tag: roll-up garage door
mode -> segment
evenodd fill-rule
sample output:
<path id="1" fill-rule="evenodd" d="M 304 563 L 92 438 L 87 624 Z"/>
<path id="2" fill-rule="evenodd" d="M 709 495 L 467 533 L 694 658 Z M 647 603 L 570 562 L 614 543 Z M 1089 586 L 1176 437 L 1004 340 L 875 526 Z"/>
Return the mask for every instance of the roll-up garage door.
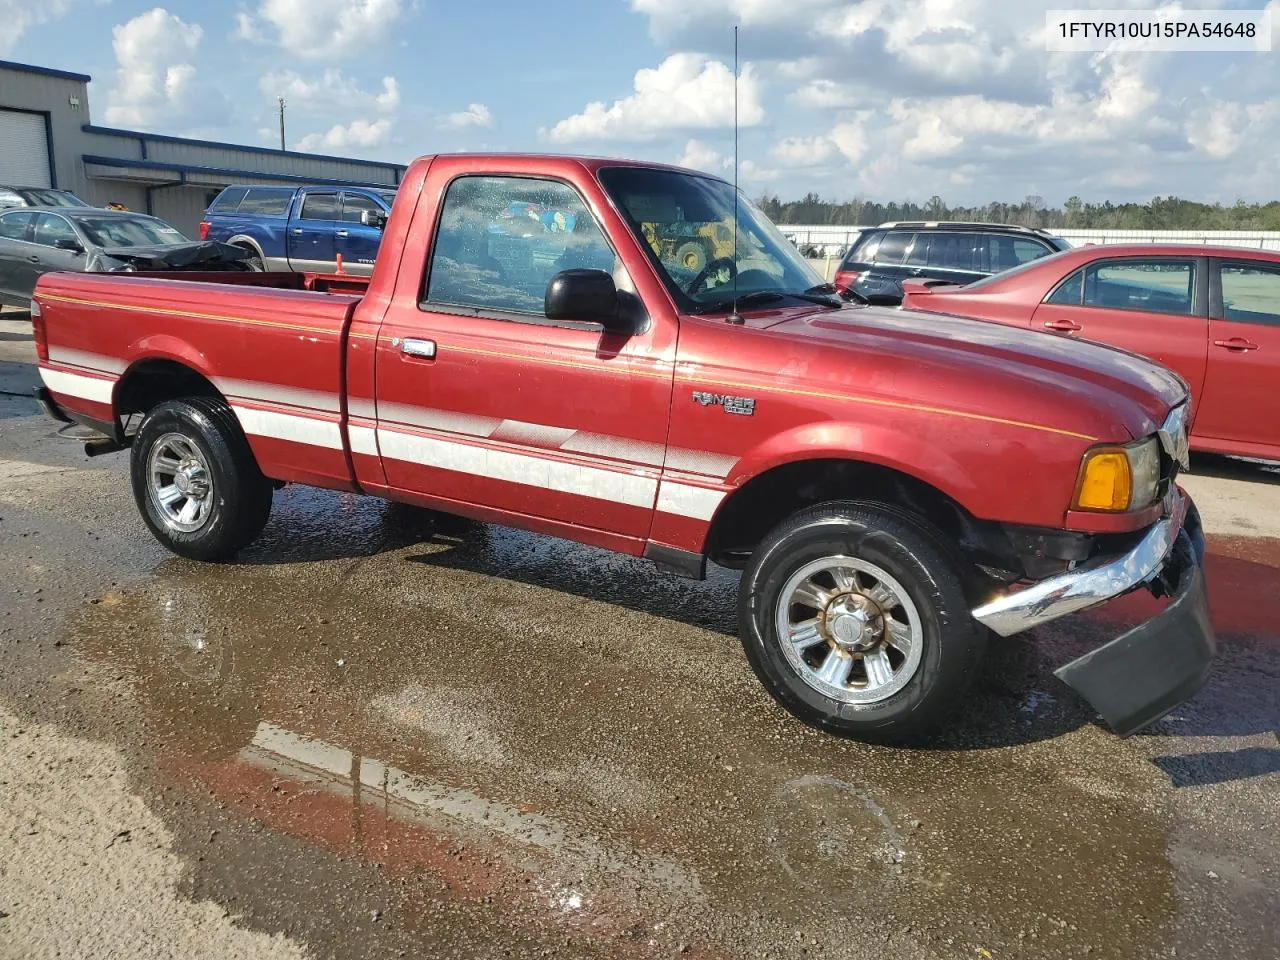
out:
<path id="1" fill-rule="evenodd" d="M 44 115 L 0 109 L 0 184 L 17 186 L 52 187 L 50 160 Z"/>

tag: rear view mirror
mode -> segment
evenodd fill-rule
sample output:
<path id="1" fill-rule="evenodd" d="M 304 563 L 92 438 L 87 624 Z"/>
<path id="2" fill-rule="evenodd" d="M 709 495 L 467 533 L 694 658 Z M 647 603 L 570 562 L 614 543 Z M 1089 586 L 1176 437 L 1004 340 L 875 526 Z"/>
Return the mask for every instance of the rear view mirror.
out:
<path id="1" fill-rule="evenodd" d="M 386 225 L 387 219 L 387 215 L 383 212 L 379 210 L 361 210 L 361 224 L 365 226 L 370 226 L 381 229 Z"/>
<path id="2" fill-rule="evenodd" d="M 80 253 L 84 252 L 84 248 L 77 240 L 70 238 L 60 238 L 54 241 L 54 248 L 75 253 Z"/>
<path id="3" fill-rule="evenodd" d="M 545 314 L 549 319 L 599 323 L 609 332 L 632 332 L 632 322 L 621 316 L 618 292 L 612 276 L 603 270 L 578 268 L 562 271 L 554 276 L 548 284 L 544 300 Z"/>

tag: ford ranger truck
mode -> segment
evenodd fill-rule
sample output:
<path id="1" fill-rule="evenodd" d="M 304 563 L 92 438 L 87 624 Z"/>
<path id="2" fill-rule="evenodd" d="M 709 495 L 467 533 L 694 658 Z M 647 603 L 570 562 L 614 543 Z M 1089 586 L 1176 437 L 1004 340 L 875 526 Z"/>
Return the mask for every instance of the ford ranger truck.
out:
<path id="1" fill-rule="evenodd" d="M 372 279 L 363 295 L 308 290 L 297 273 L 184 276 L 47 274 L 38 283 L 31 309 L 47 411 L 99 430 L 90 452 L 130 447 L 132 487 L 144 523 L 175 554 L 226 561 L 255 539 L 268 521 L 274 487 L 289 482 L 370 495 L 650 558 L 661 569 L 701 578 L 708 561 L 742 571 L 737 614 L 746 655 L 764 687 L 797 718 L 830 732 L 870 740 L 919 740 L 964 701 L 991 633 L 1017 635 L 1141 589 L 1168 600 L 1154 617 L 1057 671 L 1122 736 L 1163 716 L 1202 686 L 1215 652 L 1202 571 L 1204 543 L 1197 511 L 1175 480 L 1187 460 L 1187 386 L 1168 370 L 1127 352 L 987 323 L 843 303 L 750 201 L 719 178 L 676 168 L 613 160 L 530 156 L 443 155 L 416 160 L 399 189 Z M 646 241 L 646 228 L 676 235 L 689 223 L 735 222 L 738 248 L 694 267 Z"/>

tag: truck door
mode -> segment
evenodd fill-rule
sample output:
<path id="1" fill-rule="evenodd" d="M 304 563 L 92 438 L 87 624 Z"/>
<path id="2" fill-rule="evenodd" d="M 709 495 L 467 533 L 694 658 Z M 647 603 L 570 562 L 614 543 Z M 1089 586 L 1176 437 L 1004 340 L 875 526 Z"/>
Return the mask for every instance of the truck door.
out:
<path id="1" fill-rule="evenodd" d="M 562 269 L 593 268 L 612 272 L 620 289 L 634 289 L 625 268 L 576 189 L 562 182 L 534 177 L 461 175 L 449 183 L 427 261 L 427 276 L 416 298 L 397 296 L 385 315 L 377 340 L 377 439 L 389 487 L 441 503 L 472 504 L 522 517 L 632 538 L 645 538 L 650 527 L 665 448 L 673 376 L 674 328 L 649 321 L 631 335 L 607 334 L 596 324 L 549 321 L 542 306 L 547 283 Z"/>
<path id="2" fill-rule="evenodd" d="M 342 196 L 341 224 L 336 233 L 335 252 L 342 254 L 346 272 L 362 275 L 371 274 L 382 237 L 382 227 L 362 223 L 362 215 L 367 213 L 381 218 L 384 222 L 387 215 L 386 208 L 369 195 L 347 191 Z"/>
<path id="3" fill-rule="evenodd" d="M 340 194 L 335 191 L 307 191 L 302 197 L 299 212 L 289 228 L 289 259 L 294 270 L 327 273 L 333 271 L 335 259 L 335 235 L 342 227 L 340 216 Z"/>

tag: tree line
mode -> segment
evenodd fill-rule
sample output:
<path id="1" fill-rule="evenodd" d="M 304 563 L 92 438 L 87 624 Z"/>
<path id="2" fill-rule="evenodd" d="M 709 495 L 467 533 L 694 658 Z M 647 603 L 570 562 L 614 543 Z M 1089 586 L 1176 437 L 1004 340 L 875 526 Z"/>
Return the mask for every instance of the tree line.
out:
<path id="1" fill-rule="evenodd" d="M 977 206 L 951 206 L 936 194 L 923 204 L 910 201 L 881 203 L 857 198 L 847 202 L 825 200 L 811 192 L 802 199 L 784 202 L 779 197 L 766 195 L 756 202 L 775 223 L 819 225 L 871 225 L 898 220 L 954 220 L 1008 223 L 1051 229 L 1249 230 L 1280 231 L 1280 201 L 1248 204 L 1241 200 L 1230 206 L 1202 203 L 1174 197 L 1156 197 L 1145 203 L 1086 203 L 1074 195 L 1060 207 L 1048 207 L 1040 196 L 1028 196 L 1020 203 L 995 202 Z"/>

